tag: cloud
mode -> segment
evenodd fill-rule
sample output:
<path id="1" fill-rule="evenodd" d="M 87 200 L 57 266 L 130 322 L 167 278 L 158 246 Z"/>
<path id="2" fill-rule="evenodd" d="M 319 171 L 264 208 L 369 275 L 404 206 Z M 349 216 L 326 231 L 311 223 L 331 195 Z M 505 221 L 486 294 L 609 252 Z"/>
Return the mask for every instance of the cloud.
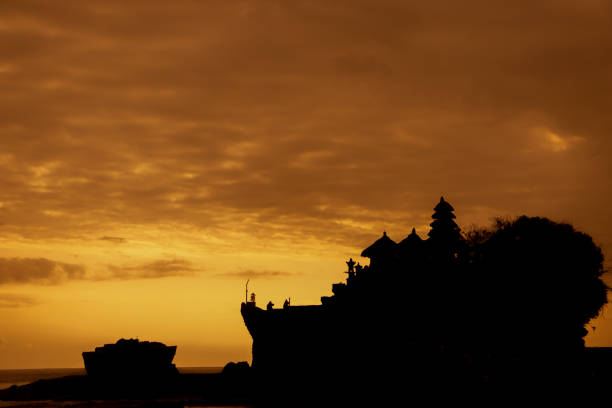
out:
<path id="1" fill-rule="evenodd" d="M 110 241 L 108 242 L 119 243 L 126 243 L 127 241 L 127 239 L 120 237 L 106 236 L 102 236 L 104 237 L 100 237 L 99 240 Z"/>
<path id="2" fill-rule="evenodd" d="M 248 269 L 235 272 L 230 272 L 216 275 L 222 277 L 234 278 L 247 279 L 251 278 L 252 279 L 257 278 L 266 279 L 281 278 L 296 275 L 295 273 L 291 273 L 282 271 L 264 270 L 254 270 Z"/>
<path id="3" fill-rule="evenodd" d="M 610 174 L 612 83 L 612 39 L 609 34 L 612 16 L 609 2 L 527 1 L 402 2 L 358 0 L 348 3 L 294 1 L 279 3 L 123 3 L 65 1 L 52 7 L 42 3 L 2 2 L 3 36 L 0 107 L 0 186 L 0 221 L 5 231 L 35 239 L 70 238 L 95 232 L 99 237 L 111 226 L 128 224 L 154 226 L 167 223 L 203 230 L 216 237 L 234 229 L 251 234 L 254 239 L 277 237 L 298 241 L 308 237 L 327 242 L 367 241 L 386 224 L 399 223 L 402 231 L 421 223 L 442 193 L 463 213 L 477 216 L 478 208 L 490 208 L 493 215 L 528 212 L 576 219 L 602 236 L 601 241 L 612 247 L 606 203 L 610 201 L 605 174 Z M 371 225 L 367 231 L 353 225 Z"/>
<path id="4" fill-rule="evenodd" d="M 39 303 L 33 298 L 28 296 L 15 294 L 5 293 L 0 293 L 0 308 L 15 308 L 20 307 L 31 306 Z M 1 337 L 0 339 L 0 347 L 3 343 Z"/>
<path id="5" fill-rule="evenodd" d="M 74 264 L 59 262 L 43 258 L 0 258 L 0 284 L 21 284 L 25 283 L 40 284 L 58 284 L 68 280 L 86 279 L 86 271 L 83 265 Z"/>
<path id="6" fill-rule="evenodd" d="M 197 250 L 207 262 L 234 263 L 226 258 L 254 255 L 246 266 L 260 265 L 261 270 L 238 269 L 217 279 L 269 278 L 275 284 L 291 286 L 295 277 L 283 272 L 275 254 L 313 258 L 323 269 L 333 256 L 356 256 L 385 231 L 398 242 L 414 227 L 426 238 L 433 207 L 442 194 L 454 205 L 460 227 L 485 224 L 493 216 L 528 214 L 566 220 L 592 235 L 605 251 L 607 268 L 612 268 L 612 219 L 610 215 L 612 158 L 612 6 L 609 0 L 462 0 L 405 1 L 387 0 L 317 1 L 148 1 L 64 0 L 60 1 L 0 0 L 0 193 L 1 257 L 21 256 L 26 247 L 43 248 L 45 257 L 55 244 L 68 262 L 97 262 L 106 259 L 102 272 L 87 263 L 87 280 L 140 279 L 197 274 L 198 265 L 155 259 L 158 247 L 169 245 L 180 259 Z M 56 272 L 47 272 L 50 278 L 31 279 L 24 273 L 19 282 L 42 283 L 54 281 Z M 329 279 L 328 275 L 313 270 L 313 278 Z M 68 278 L 63 270 L 56 281 Z"/>
<path id="7" fill-rule="evenodd" d="M 194 274 L 198 271 L 189 261 L 182 259 L 162 259 L 138 265 L 107 265 L 108 274 L 98 273 L 94 274 L 86 272 L 86 268 L 82 265 L 59 262 L 43 258 L 0 258 L 0 284 L 33 284 L 54 285 L 73 280 L 85 280 L 94 281 L 118 279 L 147 279 L 177 276 L 189 276 Z M 16 301 L 19 298 L 7 298 Z"/>
<path id="8" fill-rule="evenodd" d="M 149 279 L 182 276 L 190 276 L 195 274 L 198 270 L 194 268 L 191 262 L 181 259 L 174 259 L 170 260 L 158 260 L 140 265 L 132 266 L 122 266 L 108 265 L 108 269 L 112 275 L 106 278 L 112 279 Z"/>
<path id="9" fill-rule="evenodd" d="M 532 134 L 542 149 L 548 150 L 556 153 L 565 152 L 578 142 L 580 142 L 580 138 L 575 136 L 562 136 L 545 128 L 532 128 Z"/>

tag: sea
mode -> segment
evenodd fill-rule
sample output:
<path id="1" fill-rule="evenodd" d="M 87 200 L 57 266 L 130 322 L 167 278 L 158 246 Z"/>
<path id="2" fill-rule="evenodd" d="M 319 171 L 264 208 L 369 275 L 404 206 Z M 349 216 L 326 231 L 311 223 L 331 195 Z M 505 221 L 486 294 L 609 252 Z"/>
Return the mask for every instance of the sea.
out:
<path id="1" fill-rule="evenodd" d="M 141 408 L 154 406 L 150 402 L 140 401 L 70 401 L 0 401 L 0 408 Z M 43 369 L 22 369 L 0 370 L 0 390 L 16 385 L 24 385 L 42 379 L 49 379 L 74 375 L 86 375 L 84 368 L 45 368 Z M 178 367 L 179 373 L 192 374 L 196 374 L 217 373 L 222 371 L 223 367 Z M 209 406 L 188 404 L 188 405 L 178 404 L 179 407 L 186 406 L 189 408 L 209 408 Z M 160 406 L 175 408 L 177 404 L 166 403 Z M 235 408 L 248 408 L 243 406 L 236 406 Z"/>
<path id="2" fill-rule="evenodd" d="M 7 388 L 13 385 L 24 385 L 42 379 L 48 379 L 74 375 L 86 375 L 84 368 L 42 368 L 40 369 L 18 369 L 0 370 L 0 390 Z M 180 373 L 190 374 L 209 373 L 217 373 L 222 371 L 223 367 L 177 367 Z"/>

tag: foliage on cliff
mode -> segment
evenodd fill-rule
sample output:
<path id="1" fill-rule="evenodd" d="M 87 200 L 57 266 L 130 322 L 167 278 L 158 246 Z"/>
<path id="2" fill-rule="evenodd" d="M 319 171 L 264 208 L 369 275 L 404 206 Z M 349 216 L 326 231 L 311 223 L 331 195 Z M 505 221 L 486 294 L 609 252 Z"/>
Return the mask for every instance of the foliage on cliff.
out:
<path id="1" fill-rule="evenodd" d="M 498 219 L 491 228 L 473 231 L 467 234 L 468 240 L 470 269 L 474 275 L 476 284 L 472 289 L 479 292 L 471 295 L 483 302 L 482 308 L 489 311 L 489 317 L 505 327 L 506 332 L 521 330 L 520 335 L 550 341 L 581 337 L 585 335 L 584 325 L 599 314 L 606 303 L 608 288 L 602 279 L 604 273 L 602 252 L 589 235 L 578 231 L 566 223 L 557 223 L 546 218 L 521 216 L 513 220 Z"/>

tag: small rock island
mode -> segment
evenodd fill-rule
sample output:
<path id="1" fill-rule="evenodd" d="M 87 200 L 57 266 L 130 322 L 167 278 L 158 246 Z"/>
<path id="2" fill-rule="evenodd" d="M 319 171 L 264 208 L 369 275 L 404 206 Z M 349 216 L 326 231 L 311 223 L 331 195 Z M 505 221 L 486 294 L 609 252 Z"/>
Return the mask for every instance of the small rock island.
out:
<path id="1" fill-rule="evenodd" d="M 126 378 L 165 378 L 179 374 L 172 361 L 176 352 L 177 346 L 167 346 L 159 342 L 140 341 L 136 339 L 121 339 L 113 344 L 106 344 L 102 347 L 96 347 L 95 351 L 86 352 L 82 353 L 85 368 L 89 376 L 94 378 L 112 380 L 122 380 Z"/>

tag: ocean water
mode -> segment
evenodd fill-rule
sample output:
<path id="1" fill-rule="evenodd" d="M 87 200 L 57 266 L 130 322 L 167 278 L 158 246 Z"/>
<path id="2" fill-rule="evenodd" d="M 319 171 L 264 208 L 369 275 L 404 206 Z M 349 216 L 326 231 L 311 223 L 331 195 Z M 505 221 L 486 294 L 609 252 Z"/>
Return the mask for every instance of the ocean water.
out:
<path id="1" fill-rule="evenodd" d="M 4 389 L 14 385 L 24 385 L 40 379 L 48 379 L 74 375 L 85 375 L 85 370 L 81 368 L 46 368 L 44 369 L 24 369 L 4 370 L 0 370 L 0 389 Z"/>
<path id="2" fill-rule="evenodd" d="M 0 408 L 112 408 L 150 408 L 154 407 L 171 408 L 211 408 L 208 406 L 199 404 L 196 402 L 191 403 L 182 401 L 162 401 L 157 404 L 155 404 L 150 401 L 126 400 L 82 401 L 0 401 Z M 74 375 L 86 375 L 85 369 L 79 368 L 47 368 L 45 369 L 32 369 L 0 370 L 0 389 L 8 388 L 13 385 L 24 385 L 42 379 L 48 379 Z M 214 373 L 222 372 L 223 367 L 178 367 L 179 372 L 187 374 Z M 242 406 L 226 407 L 224 408 L 249 408 Z"/>
<path id="3" fill-rule="evenodd" d="M 0 389 L 4 389 L 14 385 L 24 385 L 42 379 L 48 379 L 74 375 L 86 375 L 84 368 L 46 368 L 44 369 L 26 369 L 0 370 Z M 222 367 L 178 367 L 179 372 L 188 374 L 207 373 L 216 373 L 222 371 Z"/>

